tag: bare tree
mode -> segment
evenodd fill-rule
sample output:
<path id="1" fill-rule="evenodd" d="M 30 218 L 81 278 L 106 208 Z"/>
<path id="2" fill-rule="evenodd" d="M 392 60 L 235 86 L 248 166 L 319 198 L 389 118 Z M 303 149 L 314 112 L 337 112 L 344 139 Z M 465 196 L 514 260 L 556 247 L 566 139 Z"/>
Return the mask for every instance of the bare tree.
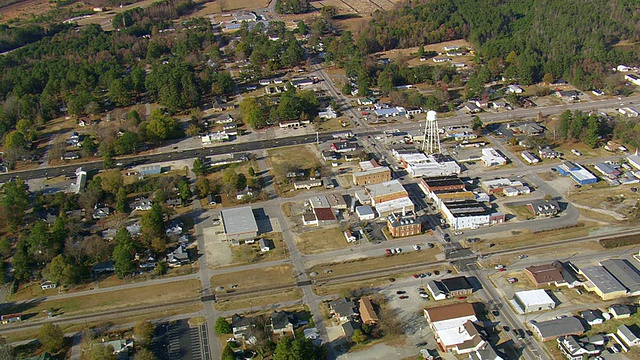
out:
<path id="1" fill-rule="evenodd" d="M 219 0 L 220 11 L 223 12 L 227 11 L 227 5 L 228 5 L 226 0 Z"/>

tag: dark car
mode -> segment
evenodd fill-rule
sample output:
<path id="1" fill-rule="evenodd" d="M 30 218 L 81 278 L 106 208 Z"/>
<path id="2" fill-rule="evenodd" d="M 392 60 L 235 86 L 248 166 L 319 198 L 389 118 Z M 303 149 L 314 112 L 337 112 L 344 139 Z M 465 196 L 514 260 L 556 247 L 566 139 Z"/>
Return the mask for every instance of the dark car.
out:
<path id="1" fill-rule="evenodd" d="M 499 316 L 499 311 L 497 310 L 493 310 L 492 313 L 492 315 L 496 317 Z"/>
<path id="2" fill-rule="evenodd" d="M 403 299 L 407 299 L 410 297 L 406 295 L 403 295 L 398 298 Z"/>
<path id="3" fill-rule="evenodd" d="M 504 327 L 503 325 L 503 330 L 505 331 L 509 331 L 510 329 L 510 327 L 505 325 Z"/>
<path id="4" fill-rule="evenodd" d="M 389 278 L 390 283 L 391 282 L 395 282 L 396 279 L 394 278 Z"/>
<path id="5" fill-rule="evenodd" d="M 399 295 L 406 294 L 406 291 L 398 290 L 400 291 L 396 291 L 396 294 Z"/>
<path id="6" fill-rule="evenodd" d="M 440 271 L 436 270 L 433 272 L 435 275 L 439 275 L 440 273 Z"/>

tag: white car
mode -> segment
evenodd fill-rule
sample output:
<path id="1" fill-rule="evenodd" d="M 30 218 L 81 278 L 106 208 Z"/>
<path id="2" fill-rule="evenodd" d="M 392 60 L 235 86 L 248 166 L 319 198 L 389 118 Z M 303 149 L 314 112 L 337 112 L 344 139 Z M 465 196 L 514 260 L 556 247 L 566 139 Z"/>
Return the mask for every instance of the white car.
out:
<path id="1" fill-rule="evenodd" d="M 454 235 L 459 236 L 457 235 L 461 235 L 464 233 L 461 231 L 457 231 L 453 233 Z"/>
<path id="2" fill-rule="evenodd" d="M 401 253 L 402 251 L 402 249 L 401 248 L 397 248 L 395 249 L 396 253 Z"/>
<path id="3" fill-rule="evenodd" d="M 421 248 L 420 246 L 416 244 L 417 245 L 413 245 L 413 249 L 417 251 L 421 249 Z"/>
<path id="4" fill-rule="evenodd" d="M 426 292 L 422 292 L 418 295 L 422 298 L 425 299 L 429 299 L 429 295 Z"/>

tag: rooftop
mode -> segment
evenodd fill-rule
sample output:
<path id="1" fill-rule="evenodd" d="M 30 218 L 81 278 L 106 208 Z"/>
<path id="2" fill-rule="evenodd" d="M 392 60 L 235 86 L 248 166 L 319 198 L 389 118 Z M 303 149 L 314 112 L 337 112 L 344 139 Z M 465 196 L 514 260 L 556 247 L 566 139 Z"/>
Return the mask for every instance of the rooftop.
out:
<path id="1" fill-rule="evenodd" d="M 584 275 L 584 276 L 605 294 L 615 292 L 621 291 L 626 292 L 625 287 L 612 275 L 603 267 L 599 266 L 590 266 L 579 269 Z"/>
<path id="2" fill-rule="evenodd" d="M 442 177 L 425 178 L 423 179 L 424 183 L 429 187 L 455 186 L 464 186 L 464 182 L 460 178 L 456 176 L 446 176 Z"/>
<path id="3" fill-rule="evenodd" d="M 460 303 L 458 304 L 454 304 L 441 306 L 430 308 L 424 310 L 429 314 L 429 318 L 432 323 L 470 316 L 475 316 L 475 311 L 471 303 Z"/>
<path id="4" fill-rule="evenodd" d="M 631 292 L 635 292 L 640 291 L 640 271 L 628 261 L 623 259 L 610 259 L 600 262 L 601 267 L 602 266 L 612 275 L 626 288 Z"/>
<path id="5" fill-rule="evenodd" d="M 532 323 L 536 327 L 543 338 L 554 338 L 566 335 L 583 334 L 585 329 L 580 320 L 574 316 L 557 319 Z"/>
<path id="6" fill-rule="evenodd" d="M 375 207 L 379 214 L 386 214 L 390 212 L 397 212 L 402 211 L 403 208 L 407 210 L 411 210 L 415 207 L 412 201 L 406 196 L 401 198 L 383 202 L 381 203 L 376 203 Z"/>
<path id="7" fill-rule="evenodd" d="M 516 292 L 515 294 L 525 306 L 545 305 L 546 304 L 555 303 L 553 299 L 549 296 L 545 290 L 541 289 L 535 289 L 537 290 L 532 290 Z"/>
<path id="8" fill-rule="evenodd" d="M 443 279 L 441 281 L 446 288 L 449 292 L 467 289 L 473 289 L 473 286 L 470 284 L 465 276 L 459 276 L 455 277 Z"/>
<path id="9" fill-rule="evenodd" d="M 314 211 L 318 220 L 321 221 L 327 221 L 336 220 L 336 218 L 333 212 L 330 208 L 314 208 Z"/>
<path id="10" fill-rule="evenodd" d="M 408 194 L 404 187 L 398 179 L 393 180 L 378 184 L 374 184 L 366 186 L 370 196 L 374 198 L 391 194 L 400 193 Z"/>
<path id="11" fill-rule="evenodd" d="M 253 214 L 251 206 L 245 206 L 236 208 L 222 210 L 220 214 L 224 227 L 225 234 L 236 234 L 252 232 L 258 232 L 258 227 Z"/>
<path id="12" fill-rule="evenodd" d="M 560 283 L 564 282 L 564 278 L 558 269 L 554 266 L 549 264 L 549 265 L 530 266 L 524 269 L 534 278 L 537 284 L 550 283 L 556 282 Z"/>

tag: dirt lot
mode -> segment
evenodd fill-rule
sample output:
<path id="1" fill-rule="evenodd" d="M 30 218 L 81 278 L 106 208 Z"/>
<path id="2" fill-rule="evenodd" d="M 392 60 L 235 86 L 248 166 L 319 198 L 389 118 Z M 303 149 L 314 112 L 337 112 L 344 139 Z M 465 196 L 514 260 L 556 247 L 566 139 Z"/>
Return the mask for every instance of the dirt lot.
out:
<path id="1" fill-rule="evenodd" d="M 272 294 L 253 296 L 249 296 L 238 298 L 234 298 L 230 300 L 221 300 L 215 303 L 214 307 L 218 310 L 223 311 L 242 309 L 251 309 L 255 307 L 254 311 L 263 308 L 268 307 L 269 305 L 301 299 L 302 295 L 301 291 L 298 287 L 294 289 L 287 290 L 276 294 Z"/>
<path id="2" fill-rule="evenodd" d="M 339 226 L 332 226 L 330 227 L 326 227 L 315 230 L 298 233 L 296 237 L 296 244 L 299 250 L 304 254 L 308 254 L 321 253 L 333 250 L 350 247 L 343 235 L 342 230 Z"/>
<path id="3" fill-rule="evenodd" d="M 259 237 L 273 241 L 274 248 L 267 252 L 262 252 L 259 247 L 258 242 L 251 244 L 242 243 L 241 245 L 231 247 L 232 254 L 235 262 L 231 265 L 237 265 L 251 263 L 255 263 L 263 261 L 271 261 L 283 259 L 287 256 L 288 252 L 286 245 L 283 240 L 283 235 L 279 232 L 271 232 L 273 233 L 263 234 Z"/>
<path id="4" fill-rule="evenodd" d="M 319 169 L 323 166 L 320 160 L 317 149 L 312 145 L 303 145 L 273 149 L 268 151 L 269 159 L 268 157 L 269 164 L 275 176 L 275 185 L 280 194 L 286 193 L 293 189 L 292 181 L 286 177 L 287 173 L 291 171 L 304 171 L 307 176 L 312 169 Z"/>
<path id="5" fill-rule="evenodd" d="M 635 208 L 640 198 L 640 194 L 629 189 L 635 185 L 625 185 L 610 187 L 603 182 L 590 186 L 584 186 L 581 188 L 575 188 L 571 190 L 569 198 L 571 202 L 591 208 L 595 211 L 602 210 L 620 215 L 622 217 L 628 216 L 631 210 Z"/>
<path id="6" fill-rule="evenodd" d="M 32 315 L 37 318 L 46 316 L 44 312 L 54 308 L 57 315 L 63 314 L 67 315 L 74 314 L 88 313 L 143 305 L 160 304 L 178 300 L 195 299 L 200 288 L 200 283 L 196 280 L 189 280 L 187 281 L 180 281 L 180 286 L 176 286 L 177 283 L 168 283 L 142 287 L 133 289 L 123 290 L 97 294 L 80 296 L 64 299 L 36 302 L 23 305 L 19 308 L 9 309 L 11 313 L 19 312 L 28 317 Z"/>
<path id="7" fill-rule="evenodd" d="M 236 285 L 238 290 L 255 289 L 266 288 L 294 284 L 293 269 L 291 264 L 263 268 L 259 271 L 252 270 L 248 270 L 213 276 L 211 279 L 211 283 L 214 288 L 220 286 L 229 289 L 232 285 Z"/>

